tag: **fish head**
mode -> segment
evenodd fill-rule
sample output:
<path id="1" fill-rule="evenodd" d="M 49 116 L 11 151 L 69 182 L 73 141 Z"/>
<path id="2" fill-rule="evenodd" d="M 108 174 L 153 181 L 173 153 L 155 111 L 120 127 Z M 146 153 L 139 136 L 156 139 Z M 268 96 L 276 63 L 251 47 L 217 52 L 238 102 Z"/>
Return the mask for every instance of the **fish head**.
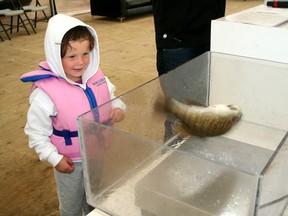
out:
<path id="1" fill-rule="evenodd" d="M 214 113 L 216 113 L 224 118 L 230 119 L 229 120 L 230 122 L 234 124 L 238 122 L 241 119 L 242 113 L 239 107 L 233 104 L 228 104 L 230 105 L 224 104 L 216 104 L 218 105 L 214 105 L 210 106 L 217 112 Z"/>
<path id="2" fill-rule="evenodd" d="M 241 119 L 242 115 L 241 109 L 237 106 L 233 104 L 229 104 L 228 106 L 227 104 L 228 109 L 230 109 L 230 111 L 232 119 L 231 119 L 233 123 L 235 123 L 239 121 Z"/>

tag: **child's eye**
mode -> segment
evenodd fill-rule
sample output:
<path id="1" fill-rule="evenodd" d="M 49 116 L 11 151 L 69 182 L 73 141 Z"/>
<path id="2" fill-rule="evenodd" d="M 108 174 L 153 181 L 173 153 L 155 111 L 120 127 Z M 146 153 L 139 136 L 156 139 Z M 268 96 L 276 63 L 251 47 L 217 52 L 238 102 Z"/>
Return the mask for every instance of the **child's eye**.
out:
<path id="1" fill-rule="evenodd" d="M 77 57 L 74 55 L 70 56 L 66 56 L 68 57 L 66 58 L 73 59 Z"/>
<path id="2" fill-rule="evenodd" d="M 83 54 L 85 57 L 85 55 L 89 55 L 89 52 Z"/>

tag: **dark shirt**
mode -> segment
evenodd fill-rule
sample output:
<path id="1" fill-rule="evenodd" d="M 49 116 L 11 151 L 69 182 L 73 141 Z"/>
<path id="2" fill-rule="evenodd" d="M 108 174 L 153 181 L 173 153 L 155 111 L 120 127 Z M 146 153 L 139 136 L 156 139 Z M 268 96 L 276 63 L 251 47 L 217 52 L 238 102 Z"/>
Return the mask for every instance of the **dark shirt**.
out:
<path id="1" fill-rule="evenodd" d="M 154 21 L 156 36 L 156 43 L 157 49 L 170 49 L 184 47 L 193 47 L 197 46 L 210 45 L 211 20 L 223 17 L 225 13 L 226 0 L 152 0 L 153 4 L 153 9 Z"/>

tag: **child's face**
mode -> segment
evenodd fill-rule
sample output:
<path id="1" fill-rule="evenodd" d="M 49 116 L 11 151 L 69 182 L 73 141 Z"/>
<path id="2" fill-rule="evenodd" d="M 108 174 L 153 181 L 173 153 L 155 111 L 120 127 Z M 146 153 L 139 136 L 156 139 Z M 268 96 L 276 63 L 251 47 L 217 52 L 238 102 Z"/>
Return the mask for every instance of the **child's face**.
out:
<path id="1" fill-rule="evenodd" d="M 90 44 L 88 40 L 81 40 L 77 41 L 69 41 L 70 47 L 68 45 L 66 53 L 62 59 L 62 63 L 66 76 L 73 81 L 77 82 L 77 81 L 81 80 L 81 78 L 84 72 L 88 66 L 90 61 L 90 54 L 89 56 L 90 50 Z"/>

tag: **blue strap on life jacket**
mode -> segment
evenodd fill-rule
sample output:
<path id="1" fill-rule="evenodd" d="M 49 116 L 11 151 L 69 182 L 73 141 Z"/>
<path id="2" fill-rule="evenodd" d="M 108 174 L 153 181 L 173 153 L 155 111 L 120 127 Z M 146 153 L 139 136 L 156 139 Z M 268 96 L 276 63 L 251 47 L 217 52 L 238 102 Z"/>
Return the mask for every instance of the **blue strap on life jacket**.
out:
<path id="1" fill-rule="evenodd" d="M 60 131 L 56 129 L 53 126 L 53 134 L 57 136 L 63 137 L 65 140 L 65 145 L 68 146 L 72 145 L 72 142 L 71 137 L 78 137 L 78 131 L 74 131 L 64 130 Z"/>

